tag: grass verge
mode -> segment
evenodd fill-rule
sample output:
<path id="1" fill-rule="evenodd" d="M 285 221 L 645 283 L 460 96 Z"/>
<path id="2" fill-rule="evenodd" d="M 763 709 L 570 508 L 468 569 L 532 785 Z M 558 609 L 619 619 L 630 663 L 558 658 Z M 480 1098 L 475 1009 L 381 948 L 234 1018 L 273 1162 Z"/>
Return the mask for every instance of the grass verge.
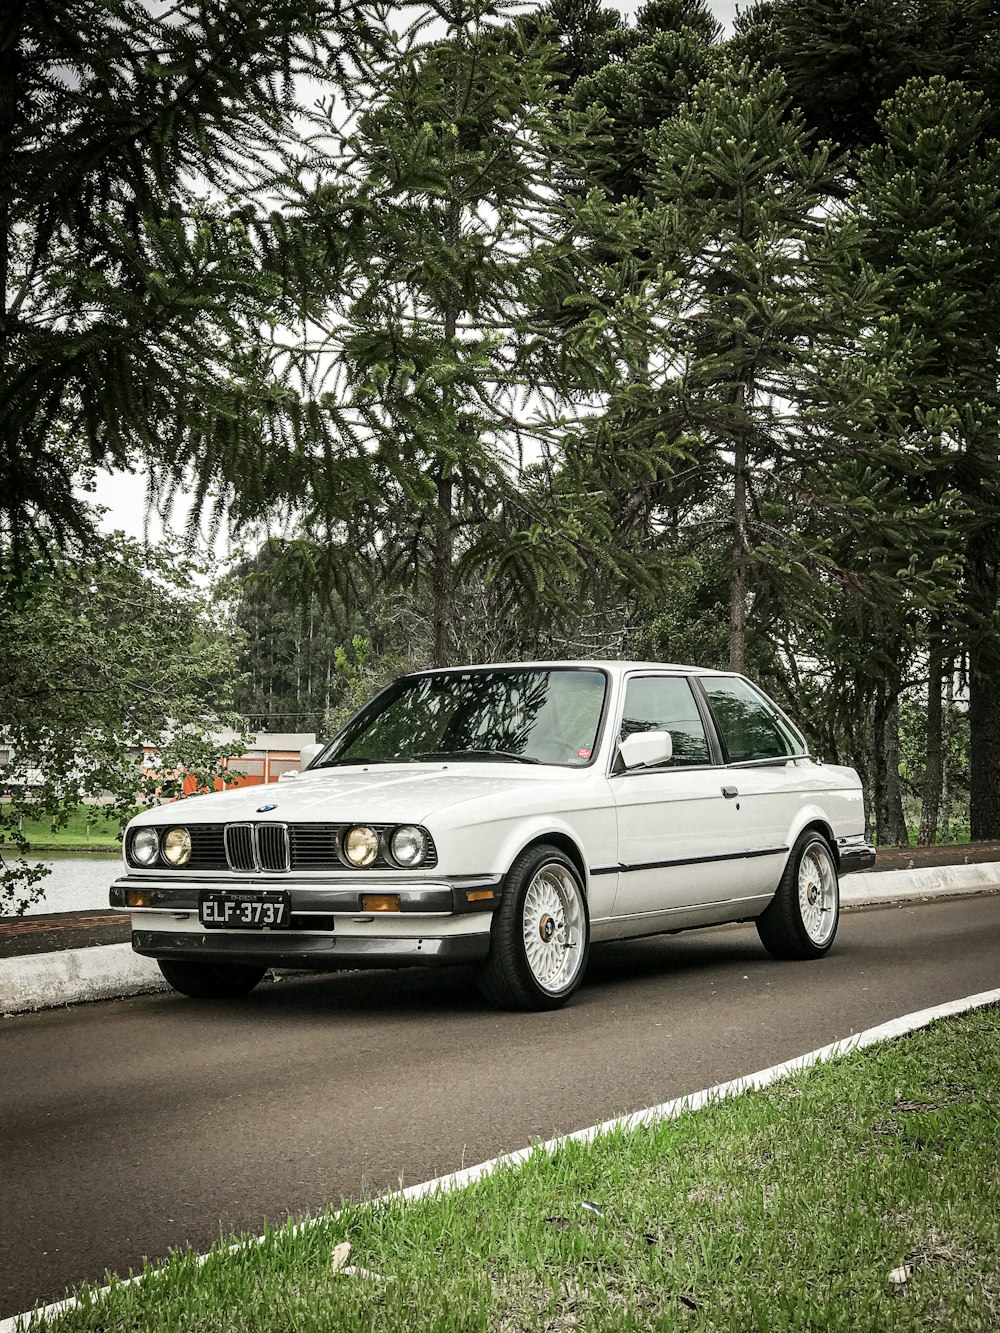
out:
<path id="1" fill-rule="evenodd" d="M 111 821 L 105 817 L 98 806 L 80 805 L 71 812 L 67 825 L 54 829 L 49 819 L 23 819 L 22 828 L 33 852 L 41 852 L 49 850 L 120 850 L 121 823 L 116 819 Z"/>
<path id="2" fill-rule="evenodd" d="M 288 1225 L 233 1253 L 219 1247 L 202 1262 L 192 1253 L 178 1255 L 134 1286 L 114 1282 L 108 1296 L 81 1292 L 81 1307 L 32 1328 L 108 1333 L 339 1330 L 551 1330 L 842 1330 L 996 1330 L 1000 1322 L 1000 1008 L 991 1007 L 811 1069 L 770 1087 L 645 1130 L 610 1134 L 587 1147 L 571 1144 L 446 1196 L 374 1207 L 355 1204 L 298 1231 Z M 345 1276 L 330 1265 L 334 1247 L 347 1239 L 353 1263 L 379 1276 Z"/>

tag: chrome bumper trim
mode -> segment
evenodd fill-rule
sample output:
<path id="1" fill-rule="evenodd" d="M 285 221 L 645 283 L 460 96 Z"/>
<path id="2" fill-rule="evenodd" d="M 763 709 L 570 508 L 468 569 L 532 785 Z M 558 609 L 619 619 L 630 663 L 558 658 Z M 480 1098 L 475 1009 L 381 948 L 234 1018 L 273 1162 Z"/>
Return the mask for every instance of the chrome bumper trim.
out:
<path id="1" fill-rule="evenodd" d="M 164 876 L 154 879 L 126 876 L 115 881 L 110 888 L 109 902 L 112 907 L 129 910 L 127 902 L 126 895 L 129 890 L 142 890 L 149 893 L 151 909 L 173 911 L 197 911 L 201 892 L 242 891 L 283 889 L 290 893 L 292 913 L 328 914 L 339 913 L 358 914 L 364 911 L 361 904 L 361 894 L 399 894 L 400 912 L 447 915 L 476 911 L 492 912 L 500 904 L 501 876 L 472 876 L 438 877 L 428 880 L 353 879 L 349 885 L 340 880 L 326 882 L 283 876 L 266 880 L 235 876 L 224 879 L 205 879 L 192 876 L 179 880 Z M 493 898 L 469 900 L 469 895 L 493 890 Z"/>
<path id="2" fill-rule="evenodd" d="M 876 847 L 863 839 L 858 840 L 838 842 L 839 875 L 843 875 L 872 868 L 876 861 Z"/>

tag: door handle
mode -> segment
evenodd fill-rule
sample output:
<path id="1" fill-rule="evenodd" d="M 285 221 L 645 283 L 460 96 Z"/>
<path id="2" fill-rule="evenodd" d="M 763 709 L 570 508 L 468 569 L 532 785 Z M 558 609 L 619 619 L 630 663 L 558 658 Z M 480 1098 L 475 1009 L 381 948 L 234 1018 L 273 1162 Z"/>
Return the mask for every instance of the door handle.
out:
<path id="1" fill-rule="evenodd" d="M 726 799 L 734 799 L 739 795 L 738 790 L 735 786 L 726 785 L 722 787 L 722 793 Z"/>

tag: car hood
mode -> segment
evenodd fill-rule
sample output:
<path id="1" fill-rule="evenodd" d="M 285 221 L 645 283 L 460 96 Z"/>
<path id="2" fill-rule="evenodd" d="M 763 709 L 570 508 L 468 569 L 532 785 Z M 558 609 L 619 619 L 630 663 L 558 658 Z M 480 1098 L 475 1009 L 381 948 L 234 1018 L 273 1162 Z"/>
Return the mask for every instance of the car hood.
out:
<path id="1" fill-rule="evenodd" d="M 135 825 L 172 822 L 211 823 L 248 819 L 284 822 L 422 822 L 439 810 L 472 800 L 526 790 L 534 806 L 541 787 L 564 787 L 581 776 L 556 767 L 489 763 L 380 765 L 376 767 L 315 770 L 271 784 L 187 798 L 167 806 L 156 807 L 137 817 Z"/>

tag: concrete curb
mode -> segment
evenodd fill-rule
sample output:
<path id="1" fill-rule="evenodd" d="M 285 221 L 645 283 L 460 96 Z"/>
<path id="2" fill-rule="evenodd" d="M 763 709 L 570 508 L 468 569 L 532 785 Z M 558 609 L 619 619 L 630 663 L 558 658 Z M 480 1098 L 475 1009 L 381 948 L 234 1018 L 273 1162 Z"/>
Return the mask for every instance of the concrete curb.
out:
<path id="1" fill-rule="evenodd" d="M 114 944 L 0 959 L 0 1013 L 21 1013 L 89 1001 L 123 997 L 168 989 L 154 961 L 134 954 L 129 944 Z M 995 862 L 872 873 L 860 872 L 847 877 L 841 887 L 842 906 L 846 909 L 964 896 L 986 892 L 1000 892 L 1000 863 Z"/>
<path id="2" fill-rule="evenodd" d="M 841 886 L 842 905 L 846 907 L 874 905 L 946 897 L 964 896 L 971 893 L 1000 891 L 1000 862 L 981 863 L 919 868 L 885 872 L 859 872 L 846 877 Z"/>
<path id="3" fill-rule="evenodd" d="M 37 1010 L 87 1001 L 120 997 L 168 989 L 155 961 L 136 955 L 129 944 L 121 943 L 0 959 L 0 1012 L 13 1013 Z"/>

